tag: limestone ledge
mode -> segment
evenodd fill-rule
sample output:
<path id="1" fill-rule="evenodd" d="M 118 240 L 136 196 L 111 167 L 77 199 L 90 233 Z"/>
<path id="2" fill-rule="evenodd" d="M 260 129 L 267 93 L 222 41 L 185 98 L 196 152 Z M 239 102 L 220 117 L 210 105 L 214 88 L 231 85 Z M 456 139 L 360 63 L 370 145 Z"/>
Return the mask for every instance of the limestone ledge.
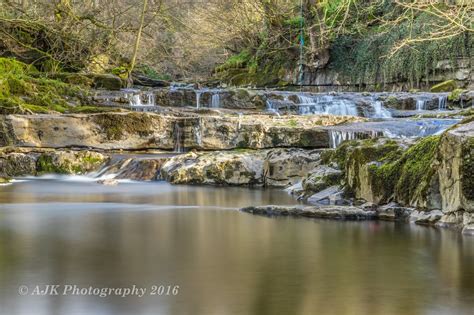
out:
<path id="1" fill-rule="evenodd" d="M 358 121 L 362 118 L 335 116 L 291 116 L 279 117 L 268 115 L 223 115 L 212 113 L 200 115 L 179 116 L 150 113 L 130 113 L 118 113 L 55 115 L 16 115 L 0 116 L 0 146 L 17 146 L 43 148 L 62 148 L 77 147 L 107 150 L 120 150 L 161 149 L 172 150 L 178 147 L 202 150 L 226 150 L 238 148 L 258 149 L 282 147 L 326 148 L 330 146 L 328 132 L 324 127 L 349 122 Z"/>

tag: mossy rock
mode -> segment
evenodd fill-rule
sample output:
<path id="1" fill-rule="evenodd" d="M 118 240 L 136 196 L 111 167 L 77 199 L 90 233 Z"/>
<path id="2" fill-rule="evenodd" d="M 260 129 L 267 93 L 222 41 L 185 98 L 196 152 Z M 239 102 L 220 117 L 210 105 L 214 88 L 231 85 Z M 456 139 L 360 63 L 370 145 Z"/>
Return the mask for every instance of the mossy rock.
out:
<path id="1" fill-rule="evenodd" d="M 7 184 L 11 182 L 11 179 L 10 178 L 6 178 L 0 177 L 0 185 L 3 184 Z"/>
<path id="2" fill-rule="evenodd" d="M 448 80 L 433 86 L 430 91 L 435 93 L 442 92 L 450 92 L 455 90 L 456 88 L 457 90 L 457 84 L 455 80 Z"/>
<path id="3" fill-rule="evenodd" d="M 122 87 L 122 82 L 121 78 L 115 75 L 111 74 L 89 74 L 88 76 L 93 80 L 93 84 L 94 88 L 98 89 L 115 90 L 120 90 Z"/>
<path id="4" fill-rule="evenodd" d="M 127 134 L 136 134 L 140 136 L 148 136 L 153 134 L 153 120 L 151 116 L 145 113 L 129 113 L 125 114 L 106 113 L 93 116 L 94 122 L 100 126 L 105 132 L 108 140 L 120 140 Z"/>
<path id="5" fill-rule="evenodd" d="M 448 96 L 448 100 L 454 102 L 459 102 L 462 94 L 468 90 L 460 89 L 454 89 Z"/>

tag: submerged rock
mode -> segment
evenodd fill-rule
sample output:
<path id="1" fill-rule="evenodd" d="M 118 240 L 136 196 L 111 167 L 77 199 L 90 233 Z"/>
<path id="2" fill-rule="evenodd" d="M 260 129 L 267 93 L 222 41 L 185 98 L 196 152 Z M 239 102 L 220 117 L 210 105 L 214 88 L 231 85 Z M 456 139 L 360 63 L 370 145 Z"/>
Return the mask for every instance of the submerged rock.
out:
<path id="1" fill-rule="evenodd" d="M 104 180 L 99 180 L 96 182 L 105 186 L 117 186 L 119 184 L 118 180 L 114 179 L 102 179 Z"/>
<path id="2" fill-rule="evenodd" d="M 261 206 L 259 207 L 250 207 L 239 209 L 243 212 L 254 214 L 270 216 L 293 216 L 298 217 L 319 218 L 341 220 L 372 220 L 377 218 L 377 213 L 374 211 L 367 211 L 359 208 L 348 206 L 330 206 L 308 207 L 295 207 L 273 206 Z"/>

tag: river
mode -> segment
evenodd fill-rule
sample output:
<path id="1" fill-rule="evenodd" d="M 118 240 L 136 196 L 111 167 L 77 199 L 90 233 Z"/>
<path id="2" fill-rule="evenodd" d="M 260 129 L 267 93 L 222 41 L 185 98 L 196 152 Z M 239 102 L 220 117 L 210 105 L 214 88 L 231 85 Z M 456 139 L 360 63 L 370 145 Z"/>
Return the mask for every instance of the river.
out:
<path id="1" fill-rule="evenodd" d="M 78 314 L 243 314 L 275 315 L 302 314 L 471 314 L 474 308 L 474 237 L 464 237 L 458 232 L 390 222 L 341 222 L 305 219 L 261 217 L 239 212 L 238 208 L 251 205 L 282 204 L 297 204 L 293 198 L 278 190 L 184 186 L 174 186 L 161 182 L 138 182 L 122 181 L 117 187 L 102 186 L 85 177 L 68 177 L 53 176 L 21 181 L 0 188 L 0 314 L 19 314 Z M 72 285 L 97 288 L 137 286 L 148 290 L 144 297 L 52 296 L 31 296 L 34 286 L 43 284 Z M 179 286 L 177 294 L 150 296 L 153 285 Z M 25 297 L 18 293 L 20 285 L 27 285 L 29 292 Z"/>

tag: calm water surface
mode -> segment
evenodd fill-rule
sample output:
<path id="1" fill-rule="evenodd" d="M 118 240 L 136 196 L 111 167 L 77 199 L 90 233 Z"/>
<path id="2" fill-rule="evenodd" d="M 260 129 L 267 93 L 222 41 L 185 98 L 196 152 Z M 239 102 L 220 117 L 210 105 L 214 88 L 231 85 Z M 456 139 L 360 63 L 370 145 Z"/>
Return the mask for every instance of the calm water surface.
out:
<path id="1" fill-rule="evenodd" d="M 30 180 L 0 187 L 0 314 L 79 314 L 194 314 L 198 315 L 227 314 L 291 315 L 302 314 L 474 314 L 474 237 L 461 237 L 458 233 L 409 225 L 378 222 L 339 222 L 304 219 L 258 217 L 236 211 L 241 206 L 270 204 L 295 204 L 294 199 L 279 190 L 174 186 L 163 183 L 122 183 L 115 187 L 101 186 L 80 177 Z M 20 285 L 26 285 L 31 289 L 38 284 L 75 284 L 81 287 L 141 287 L 150 289 L 153 285 L 179 285 L 179 294 L 175 296 L 114 297 L 76 296 L 22 296 L 17 293 Z"/>

